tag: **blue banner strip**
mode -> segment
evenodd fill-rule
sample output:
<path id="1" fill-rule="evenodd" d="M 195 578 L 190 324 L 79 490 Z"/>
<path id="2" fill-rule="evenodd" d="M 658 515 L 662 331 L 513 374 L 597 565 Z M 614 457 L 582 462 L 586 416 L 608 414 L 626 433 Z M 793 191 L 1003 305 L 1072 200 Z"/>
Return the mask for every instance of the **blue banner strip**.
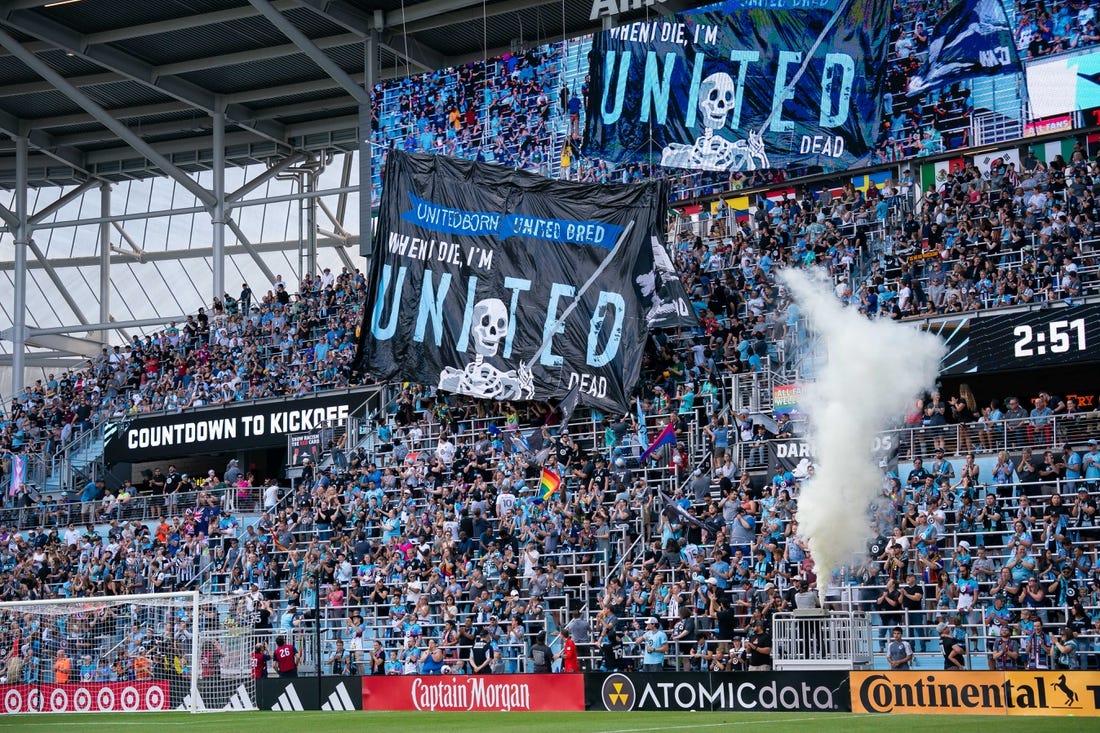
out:
<path id="1" fill-rule="evenodd" d="M 584 246 L 595 246 L 611 250 L 623 230 L 622 226 L 603 222 L 554 219 L 521 214 L 506 214 L 468 211 L 439 205 L 410 194 L 412 208 L 401 214 L 401 219 L 428 230 L 450 234 L 460 234 L 470 236 L 489 236 L 504 239 L 514 236 L 567 243 Z"/>

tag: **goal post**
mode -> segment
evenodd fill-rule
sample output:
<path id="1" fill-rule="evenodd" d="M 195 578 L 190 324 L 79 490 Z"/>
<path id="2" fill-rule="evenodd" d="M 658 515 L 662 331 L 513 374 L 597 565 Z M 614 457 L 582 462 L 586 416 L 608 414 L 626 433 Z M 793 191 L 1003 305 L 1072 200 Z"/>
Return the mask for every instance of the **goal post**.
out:
<path id="1" fill-rule="evenodd" d="M 259 637 L 252 627 L 251 610 L 240 596 L 205 596 L 196 591 L 85 598 L 0 602 L 0 639 L 4 660 L 0 672 L 0 710 L 4 713 L 186 711 L 194 712 L 255 709 L 255 686 L 251 677 L 250 656 L 256 644 L 266 642 L 270 631 Z"/>

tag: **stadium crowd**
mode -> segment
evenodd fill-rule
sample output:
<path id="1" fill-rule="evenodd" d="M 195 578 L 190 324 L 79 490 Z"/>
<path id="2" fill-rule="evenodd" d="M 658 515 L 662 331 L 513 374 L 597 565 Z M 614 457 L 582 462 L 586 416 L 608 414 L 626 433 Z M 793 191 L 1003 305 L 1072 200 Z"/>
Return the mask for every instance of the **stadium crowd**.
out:
<path id="1" fill-rule="evenodd" d="M 1030 58 L 1045 56 L 1088 47 L 1100 43 L 1100 34 L 1097 30 L 1097 7 L 1088 0 L 1067 0 L 1052 3 L 1021 0 L 1016 5 L 1016 25 L 1014 32 L 1017 47 L 1020 53 Z"/>
<path id="2" fill-rule="evenodd" d="M 474 62 L 461 66 L 392 81 L 375 87 L 371 139 L 377 155 L 383 162 L 389 148 L 399 148 L 409 152 L 425 152 L 495 163 L 551 176 L 560 164 L 554 157 L 552 128 L 566 118 L 557 98 L 557 84 L 561 76 L 562 45 L 557 44 L 533 49 L 521 54 L 507 54 L 488 63 Z M 381 174 L 373 184 L 375 201 L 380 194 Z"/>
<path id="3" fill-rule="evenodd" d="M 533 649 L 549 638 L 562 656 L 567 633 L 585 666 L 733 669 L 767 666 L 767 621 L 817 583 L 795 516 L 801 480 L 785 473 L 760 481 L 767 438 L 795 435 L 799 427 L 780 416 L 773 432 L 730 404 L 720 381 L 730 370 L 759 369 L 776 353 L 776 337 L 798 329 L 797 306 L 785 302 L 771 278 L 785 248 L 774 232 L 816 219 L 799 213 L 808 201 L 784 201 L 733 237 L 744 257 L 724 302 L 722 278 L 707 279 L 723 244 L 684 239 L 676 255 L 703 318 L 693 333 L 658 336 L 650 348 L 634 411 L 564 424 L 552 405 L 497 405 L 460 399 L 412 384 L 394 390 L 385 421 L 366 445 L 335 444 L 323 466 L 311 467 L 292 491 L 255 486 L 235 462 L 196 481 L 168 467 L 145 482 L 164 497 L 162 514 L 152 523 L 126 506 L 143 498 L 128 481 L 116 495 L 91 482 L 73 505 L 39 503 L 40 527 L 0 527 L 0 599 L 142 593 L 191 587 L 232 595 L 235 622 L 294 633 L 322 624 L 329 661 L 340 643 L 341 669 L 387 673 L 480 669 L 488 653 L 493 671 L 534 669 Z M 1043 395 L 1029 413 L 1016 400 L 979 407 L 966 392 L 947 400 L 933 393 L 910 414 L 914 457 L 934 455 L 931 472 L 917 465 L 904 481 L 884 471 L 884 501 L 874 508 L 884 546 L 833 582 L 857 591 L 826 603 L 848 603 L 881 613 L 880 627 L 900 625 L 919 652 L 941 643 L 950 666 L 976 650 L 955 636 L 977 636 L 1002 625 L 1033 665 L 1062 663 L 1033 619 L 1072 626 L 1081 654 L 1066 665 L 1090 658 L 1098 603 L 1094 543 L 1090 542 L 1100 464 L 1094 438 L 1084 451 L 1058 450 L 1051 420 L 1068 420 L 1081 411 L 1069 400 Z M 327 287 L 307 278 L 288 322 L 270 324 L 269 360 L 288 369 L 268 369 L 249 384 L 263 393 L 337 384 L 313 376 L 332 353 L 319 356 L 305 329 L 285 353 L 278 345 L 311 315 L 330 346 L 347 344 L 362 293 L 360 276 L 345 272 Z M 26 429 L 31 415 L 60 413 L 66 399 L 152 411 L 160 381 L 140 367 L 174 345 L 167 333 L 130 347 L 118 369 L 29 390 L 28 403 L 41 402 L 7 427 Z M 232 354 L 234 327 L 255 328 L 242 311 L 278 319 L 292 299 L 276 290 L 253 306 L 250 297 L 215 305 L 207 327 L 185 329 L 174 355 L 201 368 L 183 388 L 211 392 L 211 379 L 245 377 L 204 370 L 203 351 Z M 671 420 L 681 440 L 656 466 L 635 467 L 641 423 L 652 437 Z M 982 476 L 969 455 L 957 476 L 946 455 L 1006 449 L 991 477 Z M 18 657 L 53 658 L 65 645 L 26 628 Z M 840 277 L 837 294 L 859 307 L 844 287 L 845 253 L 825 250 L 820 261 Z M 564 477 L 564 490 L 541 503 L 537 481 L 546 468 Z M 705 450 L 688 454 L 692 432 L 703 435 Z M 1028 451 L 1015 455 L 1022 446 L 1044 451 L 1042 463 Z M 248 392 L 212 393 L 242 400 Z M 260 517 L 248 522 L 234 506 Z"/>

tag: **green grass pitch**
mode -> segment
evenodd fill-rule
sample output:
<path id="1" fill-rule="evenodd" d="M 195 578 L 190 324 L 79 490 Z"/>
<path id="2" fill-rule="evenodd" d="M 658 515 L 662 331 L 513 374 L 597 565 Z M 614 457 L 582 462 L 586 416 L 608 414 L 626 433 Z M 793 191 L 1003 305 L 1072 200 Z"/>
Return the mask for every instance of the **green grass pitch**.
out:
<path id="1" fill-rule="evenodd" d="M 100 731 L 151 731 L 194 730 L 206 733 L 280 733 L 285 730 L 306 733 L 348 733 L 366 730 L 400 731 L 411 730 L 438 733 L 541 733 L 659 733 L 666 731 L 744 730 L 759 733 L 810 731 L 814 733 L 881 733 L 890 724 L 901 725 L 905 733 L 940 733 L 962 728 L 968 733 L 1005 733 L 1010 730 L 1031 733 L 1064 733 L 1068 731 L 1100 731 L 1100 719 L 1086 718 L 1074 721 L 1056 717 L 955 716 L 940 715 L 882 716 L 847 714 L 789 713 L 680 713 L 670 712 L 480 713 L 374 712 L 254 712 L 197 714 L 177 713 L 93 714 L 71 715 L 49 714 L 0 716 L 0 731 L 25 731 L 29 733 L 70 733 Z"/>

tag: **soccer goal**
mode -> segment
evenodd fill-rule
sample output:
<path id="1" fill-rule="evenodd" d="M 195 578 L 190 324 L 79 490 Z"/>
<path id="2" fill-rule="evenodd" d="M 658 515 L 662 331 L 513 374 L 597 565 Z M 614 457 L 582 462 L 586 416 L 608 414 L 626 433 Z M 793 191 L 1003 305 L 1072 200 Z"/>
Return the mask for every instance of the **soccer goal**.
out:
<path id="1" fill-rule="evenodd" d="M 252 631 L 252 620 L 243 598 L 232 596 L 204 596 L 196 592 L 172 593 L 0 603 L 0 640 L 7 655 L 0 679 L 0 708 L 6 713 L 188 711 L 254 710 L 255 688 L 251 675 L 249 658 L 256 644 L 268 640 Z"/>

